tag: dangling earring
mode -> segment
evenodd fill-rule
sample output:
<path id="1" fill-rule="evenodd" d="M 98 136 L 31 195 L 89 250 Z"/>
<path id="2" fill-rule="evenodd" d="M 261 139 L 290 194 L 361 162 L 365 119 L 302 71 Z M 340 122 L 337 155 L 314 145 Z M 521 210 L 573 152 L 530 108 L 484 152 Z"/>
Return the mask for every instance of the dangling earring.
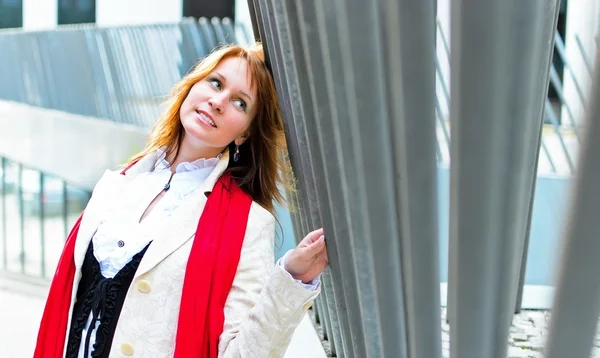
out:
<path id="1" fill-rule="evenodd" d="M 236 144 L 236 148 L 233 159 L 234 159 L 234 162 L 238 162 L 240 158 L 239 147 L 240 146 Z"/>

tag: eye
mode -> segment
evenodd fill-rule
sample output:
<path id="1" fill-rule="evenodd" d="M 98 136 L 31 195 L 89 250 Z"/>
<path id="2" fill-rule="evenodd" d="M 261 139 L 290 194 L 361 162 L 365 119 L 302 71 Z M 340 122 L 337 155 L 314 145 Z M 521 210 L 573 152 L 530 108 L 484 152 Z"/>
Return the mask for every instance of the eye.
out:
<path id="1" fill-rule="evenodd" d="M 246 102 L 240 99 L 237 99 L 233 101 L 234 105 L 239 108 L 245 112 L 247 111 L 247 106 Z"/>
<path id="2" fill-rule="evenodd" d="M 220 90 L 221 90 L 222 86 L 221 81 L 216 78 L 212 77 L 214 78 L 209 78 L 208 81 L 215 89 Z"/>

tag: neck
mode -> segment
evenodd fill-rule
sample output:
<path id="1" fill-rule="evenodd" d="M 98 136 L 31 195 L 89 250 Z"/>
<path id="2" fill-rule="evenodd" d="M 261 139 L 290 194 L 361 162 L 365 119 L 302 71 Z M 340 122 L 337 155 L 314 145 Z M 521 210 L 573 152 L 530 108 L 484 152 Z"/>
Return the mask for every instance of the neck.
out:
<path id="1" fill-rule="evenodd" d="M 171 171 L 175 171 L 178 165 L 185 162 L 192 162 L 197 160 L 203 158 L 207 159 L 216 157 L 226 148 L 220 148 L 208 147 L 201 145 L 195 146 L 186 141 L 184 136 L 178 151 L 174 151 L 167 160 L 171 165 Z"/>

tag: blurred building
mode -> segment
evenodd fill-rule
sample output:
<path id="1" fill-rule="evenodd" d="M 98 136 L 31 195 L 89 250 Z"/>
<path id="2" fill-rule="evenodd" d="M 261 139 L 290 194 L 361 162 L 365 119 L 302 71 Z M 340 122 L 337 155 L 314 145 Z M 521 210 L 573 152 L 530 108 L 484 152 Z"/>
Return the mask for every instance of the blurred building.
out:
<path id="1" fill-rule="evenodd" d="M 158 0 L 21 0 L 0 0 L 0 28 L 21 27 L 28 30 L 39 29 L 50 29 L 62 24 L 95 23 L 100 26 L 158 23 L 172 23 L 180 21 L 184 17 L 222 17 L 235 18 L 236 0 L 174 0 L 170 1 Z"/>

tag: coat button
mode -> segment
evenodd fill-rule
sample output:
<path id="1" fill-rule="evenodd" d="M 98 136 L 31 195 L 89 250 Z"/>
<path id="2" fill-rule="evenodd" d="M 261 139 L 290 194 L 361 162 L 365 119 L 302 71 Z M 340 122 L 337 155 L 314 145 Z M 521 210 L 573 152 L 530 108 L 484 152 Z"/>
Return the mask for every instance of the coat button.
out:
<path id="1" fill-rule="evenodd" d="M 127 343 L 125 343 L 121 345 L 121 349 L 122 353 L 128 356 L 132 356 L 134 353 L 134 348 L 131 344 Z"/>
<path id="2" fill-rule="evenodd" d="M 145 280 L 141 280 L 137 285 L 139 291 L 144 293 L 148 293 L 150 292 L 152 288 L 150 283 L 149 282 Z"/>

